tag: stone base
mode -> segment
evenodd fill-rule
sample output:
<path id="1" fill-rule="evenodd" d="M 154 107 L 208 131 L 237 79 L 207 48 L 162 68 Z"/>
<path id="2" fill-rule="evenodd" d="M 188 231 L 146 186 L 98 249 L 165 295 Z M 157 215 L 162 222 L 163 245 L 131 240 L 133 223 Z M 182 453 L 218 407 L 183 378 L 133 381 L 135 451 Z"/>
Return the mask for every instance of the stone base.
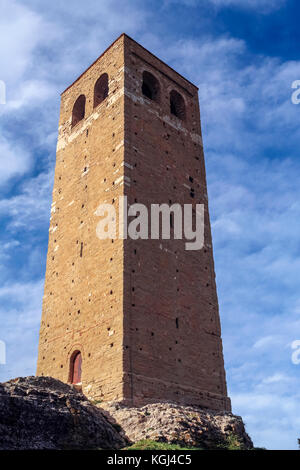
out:
<path id="1" fill-rule="evenodd" d="M 107 402 L 98 405 L 105 416 L 113 425 L 118 424 L 123 430 L 123 437 L 127 438 L 134 443 L 146 439 L 191 447 L 200 447 L 204 449 L 213 449 L 227 447 L 231 441 L 241 449 L 252 449 L 253 445 L 252 440 L 246 432 L 242 418 L 229 412 L 208 410 L 193 406 L 187 406 L 171 403 L 156 403 L 150 404 L 140 407 L 132 407 L 116 402 L 107 403 Z"/>

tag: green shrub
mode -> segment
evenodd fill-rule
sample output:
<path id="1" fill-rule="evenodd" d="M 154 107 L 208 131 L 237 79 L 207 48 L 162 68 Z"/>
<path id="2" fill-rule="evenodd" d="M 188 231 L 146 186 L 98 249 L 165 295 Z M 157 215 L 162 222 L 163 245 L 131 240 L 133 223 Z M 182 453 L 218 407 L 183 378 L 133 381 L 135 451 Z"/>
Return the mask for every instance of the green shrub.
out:
<path id="1" fill-rule="evenodd" d="M 228 435 L 226 439 L 226 442 L 217 446 L 218 449 L 227 450 L 245 450 L 245 447 L 238 436 L 232 433 Z"/>
<path id="2" fill-rule="evenodd" d="M 128 447 L 123 450 L 202 450 L 201 448 L 191 447 L 182 447 L 179 445 L 159 442 L 145 439 L 138 442 L 129 447 Z"/>

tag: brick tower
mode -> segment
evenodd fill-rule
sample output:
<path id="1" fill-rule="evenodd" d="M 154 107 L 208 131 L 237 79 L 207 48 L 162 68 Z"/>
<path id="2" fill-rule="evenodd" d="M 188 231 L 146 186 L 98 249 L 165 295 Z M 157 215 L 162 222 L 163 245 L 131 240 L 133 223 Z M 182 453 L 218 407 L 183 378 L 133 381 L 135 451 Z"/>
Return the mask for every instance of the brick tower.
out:
<path id="1" fill-rule="evenodd" d="M 216 288 L 197 88 L 124 33 L 62 94 L 56 167 L 51 216 L 46 276 L 40 336 L 37 375 L 52 376 L 65 382 L 80 383 L 85 394 L 91 398 L 108 401 L 122 401 L 132 404 L 160 401 L 171 401 L 188 404 L 195 404 L 217 410 L 231 410 L 227 394 Z M 128 204 L 141 203 L 148 207 L 152 204 L 205 204 L 205 245 L 201 250 L 186 251 L 185 240 L 98 239 L 96 235 L 98 205 L 112 203 L 118 210 L 119 196 L 127 196 Z"/>

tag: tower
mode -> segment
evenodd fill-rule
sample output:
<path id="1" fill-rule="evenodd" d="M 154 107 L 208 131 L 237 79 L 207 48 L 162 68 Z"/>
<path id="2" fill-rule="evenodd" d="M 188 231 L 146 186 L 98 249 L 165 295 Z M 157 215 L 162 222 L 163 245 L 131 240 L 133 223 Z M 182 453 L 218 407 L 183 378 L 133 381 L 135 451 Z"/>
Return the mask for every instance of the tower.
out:
<path id="1" fill-rule="evenodd" d="M 81 384 L 83 391 L 88 397 L 108 401 L 118 400 L 133 404 L 161 401 L 195 404 L 215 410 L 231 410 L 230 400 L 227 395 L 214 267 L 197 88 L 191 83 L 124 33 L 68 88 L 62 93 L 57 156 L 52 204 L 44 298 L 40 335 L 37 375 L 48 375 L 66 382 Z M 96 234 L 99 217 L 96 212 L 100 204 L 111 204 L 119 211 L 120 197 L 125 197 L 129 206 L 136 203 L 143 204 L 150 209 L 151 204 L 204 204 L 204 247 L 200 250 L 186 251 L 185 240 L 145 239 L 99 239 Z"/>

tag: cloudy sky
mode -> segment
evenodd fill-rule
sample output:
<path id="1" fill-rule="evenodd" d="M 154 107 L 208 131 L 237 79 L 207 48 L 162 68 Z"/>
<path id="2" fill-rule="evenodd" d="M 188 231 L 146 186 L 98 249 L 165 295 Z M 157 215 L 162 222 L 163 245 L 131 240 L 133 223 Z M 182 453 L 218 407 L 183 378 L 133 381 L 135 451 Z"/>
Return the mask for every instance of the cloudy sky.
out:
<path id="1" fill-rule="evenodd" d="M 300 339 L 300 245 L 299 240 L 300 218 L 299 152 L 300 144 L 300 106 L 291 103 L 292 83 L 300 78 L 299 24 L 300 4 L 295 0 L 156 0 L 151 1 L 91 0 L 80 1 L 0 0 L 0 79 L 6 83 L 6 105 L 0 105 L 0 338 L 7 345 L 7 365 L 0 365 L 0 380 L 35 373 L 38 335 L 45 268 L 60 98 L 60 94 L 122 31 L 128 34 L 199 86 L 217 279 L 228 386 L 234 413 L 241 414 L 256 445 L 276 449 L 295 449 L 300 432 L 300 366 L 292 363 L 292 342 Z"/>

